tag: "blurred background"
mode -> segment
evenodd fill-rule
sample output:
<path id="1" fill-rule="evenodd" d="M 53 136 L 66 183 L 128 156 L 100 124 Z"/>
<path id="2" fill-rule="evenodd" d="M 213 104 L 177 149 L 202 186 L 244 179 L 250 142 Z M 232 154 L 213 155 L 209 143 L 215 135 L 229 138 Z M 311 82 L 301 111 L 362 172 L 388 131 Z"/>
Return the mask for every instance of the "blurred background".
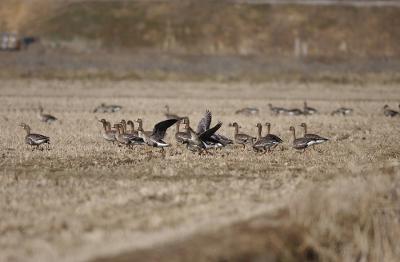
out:
<path id="1" fill-rule="evenodd" d="M 281 1 L 265 0 L 185 1 L 69 0 L 1 0 L 0 5 L 0 77 L 76 78 L 103 77 L 115 79 L 204 80 L 232 81 L 236 80 L 261 81 L 278 80 L 352 82 L 378 81 L 391 83 L 400 81 L 400 1 L 347 0 L 325 0 Z"/>

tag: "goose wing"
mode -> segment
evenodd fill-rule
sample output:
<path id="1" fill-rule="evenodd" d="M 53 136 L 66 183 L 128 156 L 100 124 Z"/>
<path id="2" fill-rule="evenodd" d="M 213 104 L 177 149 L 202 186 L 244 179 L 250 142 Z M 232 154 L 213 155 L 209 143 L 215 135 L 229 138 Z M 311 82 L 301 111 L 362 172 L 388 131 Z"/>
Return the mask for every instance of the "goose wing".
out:
<path id="1" fill-rule="evenodd" d="M 275 141 L 279 143 L 282 143 L 283 141 L 281 138 L 273 134 L 266 134 L 268 135 L 264 136 L 270 140 Z"/>
<path id="2" fill-rule="evenodd" d="M 50 141 L 50 138 L 46 136 L 39 134 L 30 134 L 27 136 L 27 140 L 32 144 L 37 144 L 46 143 Z"/>
<path id="3" fill-rule="evenodd" d="M 315 143 L 315 140 L 303 137 L 299 138 L 298 138 L 293 141 L 293 147 L 296 149 L 304 149 L 311 145 Z"/>
<path id="4" fill-rule="evenodd" d="M 156 140 L 160 140 L 164 138 L 166 133 L 166 130 L 173 125 L 179 120 L 176 119 L 170 119 L 159 122 L 155 125 L 152 133 L 151 137 Z"/>
<path id="5" fill-rule="evenodd" d="M 212 113 L 208 110 L 206 110 L 205 114 L 201 120 L 199 121 L 197 129 L 197 133 L 200 134 L 201 134 L 207 130 L 210 129 L 210 125 L 212 120 Z"/>
<path id="6" fill-rule="evenodd" d="M 200 134 L 199 137 L 202 141 L 209 140 L 214 133 L 222 126 L 222 122 L 218 122 L 218 124 L 217 124 L 213 127 L 209 129 L 208 129 Z"/>
<path id="7" fill-rule="evenodd" d="M 320 136 L 316 134 L 305 134 L 304 137 L 310 139 L 317 140 L 321 140 L 325 141 L 329 139 Z"/>
<path id="8" fill-rule="evenodd" d="M 219 143 L 223 144 L 225 146 L 228 144 L 233 144 L 233 140 L 230 139 L 220 134 L 213 134 L 211 137 L 216 140 L 220 142 Z"/>
<path id="9" fill-rule="evenodd" d="M 51 123 L 57 121 L 57 118 L 51 115 L 45 114 L 47 115 L 42 115 L 42 119 L 41 120 L 42 122 Z"/>
<path id="10" fill-rule="evenodd" d="M 143 138 L 137 136 L 133 134 L 124 134 L 124 137 L 130 141 L 130 143 L 135 144 L 139 144 L 144 143 L 144 142 Z"/>

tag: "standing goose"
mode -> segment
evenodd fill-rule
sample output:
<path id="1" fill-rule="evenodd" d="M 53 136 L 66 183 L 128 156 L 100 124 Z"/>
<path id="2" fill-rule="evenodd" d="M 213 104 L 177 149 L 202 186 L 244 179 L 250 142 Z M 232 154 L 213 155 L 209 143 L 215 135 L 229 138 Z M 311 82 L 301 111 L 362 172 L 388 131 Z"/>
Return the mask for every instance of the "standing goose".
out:
<path id="1" fill-rule="evenodd" d="M 127 125 L 126 120 L 122 119 L 120 122 L 120 123 L 122 127 L 122 132 L 123 134 L 127 134 Z"/>
<path id="2" fill-rule="evenodd" d="M 270 133 L 271 125 L 269 122 L 266 122 L 265 124 L 267 128 L 267 135 L 265 137 L 269 139 L 274 143 L 273 148 L 275 148 L 278 144 L 283 143 L 283 140 L 279 137 L 275 135 Z"/>
<path id="3" fill-rule="evenodd" d="M 178 122 L 176 124 L 176 129 L 175 138 L 178 143 L 187 143 L 190 138 L 190 134 L 187 129 L 187 128 L 186 124 L 185 127 L 186 130 L 183 132 L 180 131 L 180 125 L 181 123 L 185 124 L 185 123 L 185 119 L 180 119 L 182 120 L 178 120 Z"/>
<path id="4" fill-rule="evenodd" d="M 334 115 L 340 115 L 344 116 L 349 115 L 353 112 L 353 109 L 351 108 L 341 107 L 337 109 L 333 111 L 332 111 L 331 115 L 333 116 Z"/>
<path id="5" fill-rule="evenodd" d="M 131 127 L 130 128 L 129 132 L 128 130 L 127 133 L 132 134 L 136 136 L 138 136 L 138 131 L 135 130 L 134 126 L 134 122 L 130 120 L 127 121 L 127 126 Z"/>
<path id="6" fill-rule="evenodd" d="M 270 111 L 276 115 L 281 114 L 283 114 L 287 112 L 287 109 L 280 107 L 274 107 L 270 102 L 268 105 L 270 109 Z"/>
<path id="7" fill-rule="evenodd" d="M 114 126 L 117 130 L 118 131 L 115 137 L 116 137 L 116 140 L 121 144 L 129 146 L 137 145 L 141 145 L 145 143 L 144 142 L 143 139 L 139 137 L 132 134 L 126 134 L 124 131 L 124 129 L 123 124 L 119 123 L 121 124 L 115 124 Z"/>
<path id="8" fill-rule="evenodd" d="M 307 127 L 306 123 L 301 123 L 301 125 L 300 126 L 304 128 L 304 138 L 315 140 L 313 144 L 320 144 L 325 142 L 329 140 L 328 139 L 315 134 L 313 134 L 307 133 Z"/>
<path id="9" fill-rule="evenodd" d="M 150 135 L 144 131 L 138 129 L 139 137 L 141 137 L 147 145 L 154 147 L 159 147 L 163 148 L 169 146 L 169 144 L 168 144 L 162 140 L 165 136 L 166 132 L 167 129 L 173 125 L 179 120 L 176 119 L 170 119 L 159 122 L 155 125 L 151 134 Z"/>
<path id="10" fill-rule="evenodd" d="M 242 114 L 246 116 L 257 115 L 259 114 L 259 110 L 258 108 L 250 107 L 247 107 L 240 109 L 236 111 L 235 110 L 235 114 Z"/>
<path id="11" fill-rule="evenodd" d="M 200 134 L 206 131 L 206 130 L 210 129 L 210 125 L 212 120 L 212 113 L 208 110 L 206 110 L 205 114 L 201 120 L 199 122 L 197 128 L 197 134 Z M 218 147 L 222 147 L 219 145 L 225 146 L 229 144 L 233 144 L 233 141 L 230 139 L 220 134 L 213 133 L 211 137 L 214 140 L 218 142 L 216 146 Z"/>
<path id="12" fill-rule="evenodd" d="M 117 134 L 115 136 L 116 139 L 120 144 L 128 146 L 131 144 L 131 140 L 126 136 L 123 133 L 123 128 L 122 124 L 114 124 L 114 128 L 117 130 Z"/>
<path id="13" fill-rule="evenodd" d="M 304 112 L 299 109 L 295 108 L 293 109 L 287 109 L 286 112 L 287 115 L 293 115 L 295 116 L 300 115 L 304 114 L 302 113 Z"/>
<path id="14" fill-rule="evenodd" d="M 96 107 L 93 111 L 95 113 L 112 113 L 120 111 L 122 108 L 122 106 L 116 105 L 106 105 L 105 103 L 101 103 L 100 106 Z"/>
<path id="15" fill-rule="evenodd" d="M 313 144 L 314 144 L 314 140 L 305 137 L 297 138 L 296 139 L 295 128 L 292 126 L 290 126 L 289 130 L 292 131 L 293 135 L 293 148 L 297 150 L 303 150 L 303 152 L 304 152 L 306 148 Z"/>
<path id="16" fill-rule="evenodd" d="M 44 122 L 50 124 L 58 120 L 57 119 L 57 118 L 49 114 L 43 114 L 43 108 L 40 104 L 39 109 L 39 118 L 41 122 Z"/>
<path id="17" fill-rule="evenodd" d="M 384 115 L 388 117 L 394 117 L 399 115 L 399 112 L 398 112 L 394 110 L 390 109 L 388 105 L 386 105 L 383 107 L 384 113 Z"/>
<path id="18" fill-rule="evenodd" d="M 104 119 L 99 120 L 103 125 L 104 131 L 102 135 L 105 140 L 114 143 L 116 140 L 116 135 L 117 131 L 115 130 L 111 130 L 111 124 Z"/>
<path id="19" fill-rule="evenodd" d="M 263 124 L 259 123 L 255 126 L 258 128 L 257 138 L 256 142 L 253 145 L 253 149 L 258 152 L 263 151 L 264 151 L 265 154 L 267 151 L 270 152 L 272 147 L 274 147 L 281 142 L 278 141 L 281 139 L 273 135 L 269 135 L 262 137 L 262 125 Z"/>
<path id="20" fill-rule="evenodd" d="M 40 134 L 36 134 L 29 132 L 31 131 L 30 126 L 24 123 L 21 123 L 20 126 L 26 131 L 25 142 L 27 144 L 31 146 L 36 146 L 36 149 L 39 149 L 39 146 L 43 144 L 50 144 L 50 138 L 46 136 Z"/>
<path id="21" fill-rule="evenodd" d="M 315 108 L 309 107 L 308 106 L 306 101 L 304 101 L 303 112 L 305 115 L 309 115 L 316 114 L 318 112 Z"/>
<path id="22" fill-rule="evenodd" d="M 232 123 L 234 124 L 230 124 L 230 126 L 234 127 L 234 140 L 236 144 L 241 144 L 245 149 L 246 144 L 253 144 L 253 143 L 256 138 L 249 135 L 243 133 L 239 133 L 239 126 L 237 122 Z"/>

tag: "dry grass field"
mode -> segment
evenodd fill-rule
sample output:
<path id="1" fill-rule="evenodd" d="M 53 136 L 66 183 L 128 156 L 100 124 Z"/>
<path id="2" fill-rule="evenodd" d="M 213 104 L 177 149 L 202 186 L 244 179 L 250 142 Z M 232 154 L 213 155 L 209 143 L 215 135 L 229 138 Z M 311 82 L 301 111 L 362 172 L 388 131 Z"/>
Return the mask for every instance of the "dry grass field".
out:
<path id="1" fill-rule="evenodd" d="M 396 108 L 400 100 L 400 90 L 397 85 L 357 85 L 277 83 L 258 84 L 240 83 L 137 82 L 100 80 L 1 80 L 0 85 L 0 144 L 0 261 L 267 261 L 398 261 L 400 256 L 400 142 L 399 138 L 400 118 L 383 118 L 382 107 L 387 103 Z M 255 135 L 257 122 L 271 121 L 273 132 L 286 142 L 272 154 L 257 155 L 252 150 L 230 147 L 205 156 L 193 154 L 175 143 L 173 137 L 174 127 L 169 130 L 166 140 L 172 143 L 164 158 L 157 150 L 144 147 L 124 149 L 105 142 L 101 136 L 101 126 L 96 119 L 103 118 L 116 122 L 122 119 L 143 118 L 145 129 L 151 129 L 154 123 L 163 119 L 164 104 L 169 104 L 174 113 L 190 116 L 192 124 L 197 122 L 207 108 L 214 113 L 213 123 L 219 120 L 223 122 L 221 133 L 232 136 L 233 130 L 227 125 L 233 121 L 239 122 L 243 131 Z M 294 124 L 301 135 L 299 123 L 308 122 L 309 131 L 330 138 L 329 142 L 302 155 L 290 148 L 292 137 L 287 129 Z M 29 123 L 34 131 L 51 137 L 51 151 L 31 151 L 24 143 L 25 131 L 17 125 L 21 122 Z M 290 107 L 300 107 L 305 99 L 322 113 L 314 116 L 272 116 L 268 109 L 267 103 Z M 124 110 L 113 114 L 94 114 L 93 108 L 103 102 L 121 104 Z M 36 110 L 41 103 L 47 113 L 53 114 L 61 120 L 51 125 L 39 122 Z M 247 106 L 257 106 L 261 112 L 259 116 L 248 117 L 234 115 L 235 110 Z M 329 112 L 341 106 L 354 107 L 354 115 L 346 117 L 330 116 Z"/>

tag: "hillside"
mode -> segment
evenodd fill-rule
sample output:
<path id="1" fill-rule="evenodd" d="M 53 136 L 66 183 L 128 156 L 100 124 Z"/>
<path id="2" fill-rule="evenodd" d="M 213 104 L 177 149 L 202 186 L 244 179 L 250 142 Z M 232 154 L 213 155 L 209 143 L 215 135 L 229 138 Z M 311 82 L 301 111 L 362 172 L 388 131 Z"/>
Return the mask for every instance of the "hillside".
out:
<path id="1" fill-rule="evenodd" d="M 67 54 L 66 61 L 75 54 L 79 54 L 80 64 L 89 64 L 97 69 L 104 67 L 103 61 L 96 61 L 100 57 L 113 55 L 108 61 L 120 65 L 126 63 L 118 57 L 144 60 L 139 67 L 132 69 L 130 64 L 119 71 L 135 71 L 135 75 L 142 75 L 141 71 L 153 66 L 147 61 L 154 61 L 154 57 L 168 56 L 167 60 L 178 65 L 170 69 L 170 64 L 156 69 L 163 74 L 166 67 L 177 76 L 188 68 L 193 67 L 193 75 L 198 75 L 214 66 L 208 61 L 217 61 L 218 68 L 231 67 L 231 61 L 235 61 L 235 70 L 244 71 L 246 75 L 259 74 L 258 69 L 266 73 L 277 64 L 281 72 L 295 72 L 300 74 L 314 69 L 321 70 L 321 64 L 330 66 L 327 71 L 379 73 L 383 70 L 397 72 L 400 55 L 400 30 L 400 8 L 368 6 L 364 7 L 341 5 L 299 5 L 293 4 L 281 5 L 236 3 L 220 1 L 167 1 L 145 2 L 119 1 L 61 1 L 33 0 L 30 5 L 20 1 L 7 1 L 0 3 L 0 13 L 3 20 L 0 24 L 3 30 L 10 30 L 25 35 L 38 36 L 47 54 L 51 51 L 58 56 Z M 202 59 L 208 62 L 200 71 L 193 63 L 201 63 Z M 50 64 L 43 55 L 44 51 L 39 53 L 43 61 L 43 66 Z M 64 61 L 69 66 L 74 62 Z M 87 55 L 92 54 L 88 62 Z M 14 59 L 20 61 L 26 57 Z M 238 75 L 237 71 L 229 75 Z"/>

